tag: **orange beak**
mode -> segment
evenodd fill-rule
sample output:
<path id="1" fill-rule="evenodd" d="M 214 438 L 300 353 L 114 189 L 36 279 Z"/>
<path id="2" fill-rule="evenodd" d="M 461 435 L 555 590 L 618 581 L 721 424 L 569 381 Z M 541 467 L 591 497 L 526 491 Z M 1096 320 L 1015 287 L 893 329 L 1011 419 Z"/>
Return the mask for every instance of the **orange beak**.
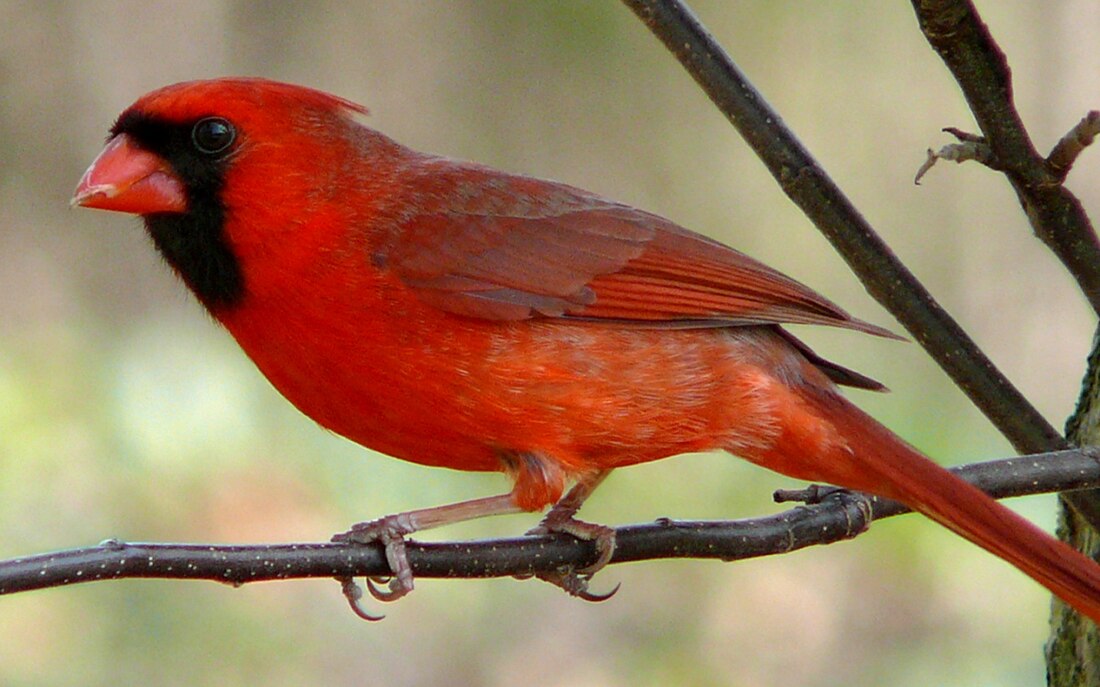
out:
<path id="1" fill-rule="evenodd" d="M 119 134 L 110 140 L 82 177 L 71 201 L 72 205 L 144 215 L 160 213 L 184 213 L 187 209 L 187 196 L 183 182 L 162 158 L 138 147 L 127 134 Z"/>

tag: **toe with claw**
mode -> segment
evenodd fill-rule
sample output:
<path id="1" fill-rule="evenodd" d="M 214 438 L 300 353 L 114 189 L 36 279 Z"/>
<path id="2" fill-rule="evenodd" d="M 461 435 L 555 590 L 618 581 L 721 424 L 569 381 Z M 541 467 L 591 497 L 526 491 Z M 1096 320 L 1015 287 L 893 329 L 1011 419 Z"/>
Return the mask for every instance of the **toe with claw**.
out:
<path id="1" fill-rule="evenodd" d="M 372 622 L 376 622 L 384 619 L 385 615 L 374 615 L 367 611 L 361 602 L 362 596 L 362 590 L 354 581 L 352 577 L 338 577 L 337 580 L 341 584 L 342 592 L 347 600 L 352 611 L 361 619 Z"/>
<path id="2" fill-rule="evenodd" d="M 536 574 L 537 578 L 558 587 L 571 596 L 587 601 L 596 603 L 606 601 L 615 595 L 621 587 L 621 583 L 617 584 L 608 592 L 600 594 L 589 591 L 589 583 L 593 574 L 575 571 L 570 567 L 564 567 L 553 572 Z"/>

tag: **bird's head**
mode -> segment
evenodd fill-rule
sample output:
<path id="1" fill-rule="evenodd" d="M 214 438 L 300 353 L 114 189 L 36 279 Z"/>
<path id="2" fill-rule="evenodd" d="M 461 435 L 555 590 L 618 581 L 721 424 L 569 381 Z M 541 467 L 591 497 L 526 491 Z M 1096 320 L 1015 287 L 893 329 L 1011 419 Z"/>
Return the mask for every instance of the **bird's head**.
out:
<path id="1" fill-rule="evenodd" d="M 367 112 L 361 105 L 312 89 L 255 78 L 228 78 L 175 84 L 144 95 L 121 114 L 110 130 L 108 143 L 81 178 L 71 204 L 141 215 L 159 250 L 201 300 L 212 310 L 233 304 L 245 291 L 241 262 L 253 253 L 267 251 L 321 202 L 334 175 L 347 168 L 348 151 L 367 130 L 353 121 L 354 114 Z"/>

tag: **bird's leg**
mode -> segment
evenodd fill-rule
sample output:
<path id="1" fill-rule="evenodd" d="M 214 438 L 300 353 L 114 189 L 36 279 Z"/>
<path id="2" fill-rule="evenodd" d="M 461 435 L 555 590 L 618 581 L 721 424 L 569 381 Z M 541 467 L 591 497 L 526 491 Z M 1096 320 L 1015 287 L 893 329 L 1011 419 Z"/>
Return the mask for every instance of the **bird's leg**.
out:
<path id="1" fill-rule="evenodd" d="M 404 536 L 420 531 L 488 516 L 520 512 L 521 508 L 514 501 L 512 493 L 496 496 L 470 500 L 448 505 L 415 510 L 386 516 L 374 520 L 355 524 L 349 531 L 334 536 L 331 541 L 358 544 L 370 544 L 378 542 L 383 544 L 388 565 L 393 575 L 389 582 L 389 591 L 379 590 L 368 577 L 367 587 L 373 597 L 382 601 L 393 601 L 409 593 L 414 587 L 412 570 L 407 558 Z"/>
<path id="2" fill-rule="evenodd" d="M 597 572 L 609 562 L 615 548 L 615 531 L 610 527 L 586 522 L 576 519 L 576 514 L 585 501 L 604 480 L 612 470 L 601 470 L 579 480 L 548 512 L 541 522 L 526 534 L 565 533 L 586 541 L 595 541 L 600 556 L 596 562 L 579 572 L 589 574 Z"/>
<path id="3" fill-rule="evenodd" d="M 588 592 L 588 582 L 594 574 L 607 565 L 614 553 L 616 542 L 614 528 L 575 519 L 575 515 L 588 497 L 610 473 L 610 469 L 598 471 L 578 480 L 568 493 L 557 502 L 538 525 L 526 533 L 532 535 L 554 533 L 566 533 L 582 540 L 595 542 L 599 556 L 594 563 L 581 570 L 566 570 L 537 574 L 538 578 L 556 585 L 571 595 L 591 601 L 603 601 L 612 596 L 618 589 L 617 585 L 610 593 L 599 595 Z"/>

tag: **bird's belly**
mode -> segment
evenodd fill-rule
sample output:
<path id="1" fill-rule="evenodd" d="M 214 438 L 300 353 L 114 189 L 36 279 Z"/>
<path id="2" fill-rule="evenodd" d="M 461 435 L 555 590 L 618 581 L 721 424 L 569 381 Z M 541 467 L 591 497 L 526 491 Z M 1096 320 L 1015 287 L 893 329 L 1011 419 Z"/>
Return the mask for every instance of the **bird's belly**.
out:
<path id="1" fill-rule="evenodd" d="M 258 317 L 255 307 L 241 317 L 221 319 L 265 375 L 293 404 L 324 427 L 382 453 L 422 464 L 477 471 L 508 469 L 510 455 L 530 453 L 555 462 L 568 473 L 623 466 L 686 452 L 730 446 L 732 436 L 766 435 L 767 409 L 756 403 L 750 388 L 754 347 L 721 330 L 676 331 L 614 328 L 553 321 L 487 322 L 433 313 L 431 322 L 408 316 L 387 331 L 361 320 L 344 328 L 330 313 L 315 321 Z"/>

